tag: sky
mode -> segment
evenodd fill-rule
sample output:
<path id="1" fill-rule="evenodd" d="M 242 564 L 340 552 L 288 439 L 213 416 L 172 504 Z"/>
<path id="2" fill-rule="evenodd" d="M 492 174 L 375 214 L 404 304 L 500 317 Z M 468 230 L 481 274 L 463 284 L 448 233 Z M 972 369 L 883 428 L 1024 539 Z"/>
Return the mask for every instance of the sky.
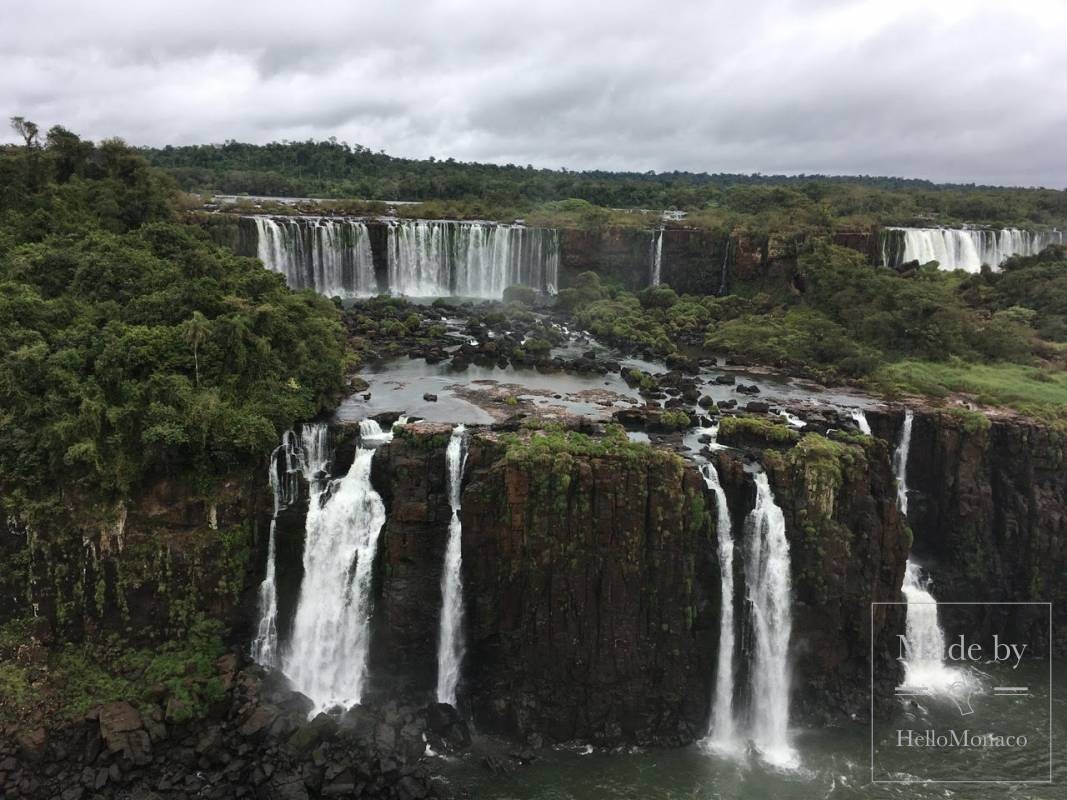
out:
<path id="1" fill-rule="evenodd" d="M 893 175 L 952 181 L 1067 188 L 1067 2 L 1063 0 L 886 0 L 851 2 L 832 0 L 677 0 L 673 2 L 506 0 L 295 2 L 52 0 L 22 3 L 5 0 L 0 34 L 0 111 L 34 120 L 44 130 L 56 123 L 94 140 L 115 135 L 137 145 L 321 139 L 332 137 L 404 157 L 435 157 L 555 168 Z"/>

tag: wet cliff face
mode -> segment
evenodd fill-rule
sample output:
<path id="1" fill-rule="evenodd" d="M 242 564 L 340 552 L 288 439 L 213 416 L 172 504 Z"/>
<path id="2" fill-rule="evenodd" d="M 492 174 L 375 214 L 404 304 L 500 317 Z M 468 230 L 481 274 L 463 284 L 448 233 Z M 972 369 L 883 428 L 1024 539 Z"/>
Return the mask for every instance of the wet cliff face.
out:
<path id="1" fill-rule="evenodd" d="M 874 658 L 882 665 L 893 661 L 895 636 L 904 632 L 904 607 L 870 605 L 899 600 L 910 538 L 896 509 L 889 451 L 883 442 L 862 435 L 836 441 L 809 433 L 794 444 L 766 442 L 762 449 L 748 448 L 764 468 L 785 518 L 790 551 L 794 602 L 791 653 L 794 666 L 793 711 L 807 722 L 830 723 L 843 715 L 862 717 L 869 713 L 871 634 L 874 630 Z M 718 470 L 733 511 L 735 538 L 743 550 L 748 531 L 744 524 L 744 511 L 752 507 L 752 480 L 736 450 L 718 453 Z M 892 686 L 887 686 L 875 696 L 892 697 Z M 895 674 L 887 667 L 878 674 Z M 743 570 L 738 571 L 737 581 L 743 581 Z"/>
<path id="2" fill-rule="evenodd" d="M 702 737 L 707 727 L 719 636 L 720 582 L 713 500 L 696 468 L 667 452 L 648 450 L 645 455 L 532 454 L 476 433 L 471 439 L 462 502 L 466 658 L 459 690 L 460 703 L 482 730 L 561 741 L 578 738 L 608 744 L 631 742 L 678 744 Z M 781 450 L 769 446 L 761 456 L 786 519 L 793 559 L 794 615 L 794 713 L 811 723 L 864 713 L 868 706 L 871 601 L 898 601 L 909 540 L 894 507 L 895 492 L 886 445 L 868 438 L 842 443 L 815 437 Z M 448 429 L 420 428 L 421 433 L 400 436 L 377 452 L 373 479 L 390 512 L 380 543 L 370 692 L 430 696 L 434 689 L 441 592 L 440 580 L 449 514 L 443 453 Z M 738 451 L 720 455 L 719 468 L 730 501 L 739 555 L 744 549 L 743 521 L 754 502 L 752 483 Z M 903 630 L 903 608 L 877 607 L 874 616 L 876 658 L 892 658 L 892 637 Z M 744 650 L 743 555 L 735 561 L 736 607 Z M 747 683 L 741 656 L 738 703 L 744 704 Z"/>
<path id="3" fill-rule="evenodd" d="M 227 620 L 239 632 L 252 614 L 252 586 L 257 583 L 254 553 L 264 535 L 270 500 L 265 480 L 236 476 L 219 484 L 207 499 L 187 485 L 162 480 L 140 495 L 100 510 L 87 505 L 83 518 L 36 528 L 8 518 L 0 528 L 0 623 L 17 618 L 35 617 L 38 633 L 47 641 L 75 640 L 103 632 L 123 633 L 137 640 L 161 640 L 180 634 L 203 615 Z"/>
<path id="4" fill-rule="evenodd" d="M 700 475 L 671 454 L 649 451 L 646 456 L 573 457 L 563 453 L 549 461 L 513 454 L 490 463 L 483 450 L 463 496 L 464 562 L 469 601 L 467 691 L 478 725 L 522 736 L 537 733 L 559 741 L 580 738 L 606 743 L 623 741 L 681 743 L 701 736 L 706 728 L 718 626 L 718 587 L 713 526 Z"/>
<path id="5" fill-rule="evenodd" d="M 1039 423 L 1017 418 L 990 418 L 962 409 L 916 410 L 908 468 L 909 520 L 914 536 L 914 557 L 933 572 L 933 592 L 939 601 L 981 602 L 992 601 L 1051 601 L 1055 618 L 1067 613 L 1067 438 L 1067 434 Z M 946 631 L 950 636 L 962 633 L 982 639 L 1004 630 L 1030 642 L 1038 653 L 1047 647 L 1046 616 L 1024 606 L 1002 606 L 998 608 L 975 608 L 965 629 Z M 887 437 L 900 435 L 901 414 L 882 415 L 877 424 Z M 1067 632 L 1053 628 L 1055 653 L 1067 652 Z"/>

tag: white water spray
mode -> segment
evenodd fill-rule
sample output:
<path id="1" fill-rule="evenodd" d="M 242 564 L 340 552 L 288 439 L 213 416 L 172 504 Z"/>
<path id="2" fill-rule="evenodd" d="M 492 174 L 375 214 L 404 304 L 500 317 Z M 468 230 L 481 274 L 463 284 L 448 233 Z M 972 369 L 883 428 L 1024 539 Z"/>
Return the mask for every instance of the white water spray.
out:
<path id="1" fill-rule="evenodd" d="M 451 519 L 441 584 L 442 602 L 438 656 L 437 702 L 456 706 L 456 688 L 459 680 L 464 651 L 462 636 L 463 599 L 462 592 L 462 526 L 460 518 L 462 480 L 467 454 L 465 443 L 465 427 L 458 424 L 453 430 L 446 452 Z"/>
<path id="2" fill-rule="evenodd" d="M 928 582 L 920 567 L 909 559 L 906 566 L 906 572 L 902 590 L 907 602 L 906 623 L 907 656 L 904 661 L 905 674 L 903 686 L 918 690 L 924 690 L 932 694 L 950 694 L 952 684 L 966 681 L 966 676 L 963 671 L 946 666 L 944 662 L 945 638 L 939 622 L 937 602 L 929 589 Z"/>
<path id="3" fill-rule="evenodd" d="M 1039 232 L 1008 228 L 996 230 L 964 228 L 887 228 L 888 236 L 899 237 L 899 245 L 891 250 L 883 245 L 883 265 L 894 267 L 913 261 L 923 264 L 936 260 L 942 270 L 962 269 L 971 272 L 978 272 L 984 263 L 995 268 L 1014 255 L 1028 256 L 1037 254 L 1050 244 L 1063 242 L 1063 232 L 1054 230 Z"/>
<path id="4" fill-rule="evenodd" d="M 661 226 L 653 232 L 650 244 L 650 285 L 654 287 L 661 284 L 662 250 L 664 230 Z"/>
<path id="5" fill-rule="evenodd" d="M 559 264 L 559 234 L 554 229 L 472 222 L 401 220 L 389 225 L 387 246 L 389 290 L 394 295 L 425 296 L 447 295 L 499 299 L 508 286 L 521 285 L 551 293 L 556 292 Z"/>
<path id="6" fill-rule="evenodd" d="M 870 436 L 872 435 L 872 430 L 864 411 L 861 409 L 855 408 L 850 411 L 851 417 L 857 425 L 861 433 Z"/>
<path id="7" fill-rule="evenodd" d="M 273 496 L 273 512 L 270 524 L 266 573 L 259 589 L 259 619 L 251 650 L 251 656 L 255 662 L 268 667 L 277 667 L 278 656 L 276 557 L 276 527 L 279 513 L 297 499 L 299 492 L 299 476 L 303 476 L 309 487 L 309 494 L 315 498 L 321 491 L 321 484 L 331 458 L 328 427 L 320 422 L 302 425 L 300 439 L 291 431 L 284 432 L 281 444 L 271 453 L 268 477 Z"/>
<path id="8" fill-rule="evenodd" d="M 751 670 L 752 740 L 764 759 L 772 765 L 783 768 L 795 768 L 799 762 L 788 738 L 790 680 L 788 669 L 788 650 L 791 631 L 791 586 L 789 546 L 787 541 L 784 514 L 775 501 L 766 473 L 760 472 L 755 475 L 757 494 L 755 507 L 746 520 L 746 595 L 752 617 L 755 646 Z"/>
<path id="9" fill-rule="evenodd" d="M 374 295 L 377 290 L 369 232 L 366 224 L 360 220 L 307 217 L 277 218 L 255 215 L 256 241 L 256 255 L 267 268 L 284 275 L 289 286 L 295 289 L 309 288 L 325 296 L 364 297 Z"/>
<path id="10" fill-rule="evenodd" d="M 903 515 L 907 518 L 908 506 L 907 467 L 909 454 L 914 414 L 909 408 L 906 412 L 899 442 L 892 459 L 892 464 L 897 486 L 897 499 L 898 507 Z"/>
<path id="11" fill-rule="evenodd" d="M 733 711 L 735 631 L 734 620 L 734 580 L 733 573 L 734 545 L 731 520 L 726 497 L 715 468 L 710 462 L 700 468 L 708 489 L 712 491 L 715 497 L 717 516 L 718 555 L 721 575 L 721 601 L 719 645 L 715 689 L 710 723 L 707 735 L 701 744 L 705 749 L 720 752 L 735 753 L 741 749 L 736 737 L 736 728 Z"/>
<path id="12" fill-rule="evenodd" d="M 292 639 L 284 660 L 284 669 L 296 689 L 307 695 L 315 704 L 312 714 L 337 706 L 348 708 L 361 700 L 368 659 L 370 639 L 372 573 L 380 531 L 386 519 L 384 504 L 371 484 L 371 466 L 375 450 L 364 446 L 373 442 L 362 438 L 353 463 L 345 477 L 331 482 L 313 499 L 308 512 L 303 562 L 304 574 L 294 622 Z M 390 439 L 375 422 L 367 420 L 366 431 L 378 433 L 374 445 Z"/>

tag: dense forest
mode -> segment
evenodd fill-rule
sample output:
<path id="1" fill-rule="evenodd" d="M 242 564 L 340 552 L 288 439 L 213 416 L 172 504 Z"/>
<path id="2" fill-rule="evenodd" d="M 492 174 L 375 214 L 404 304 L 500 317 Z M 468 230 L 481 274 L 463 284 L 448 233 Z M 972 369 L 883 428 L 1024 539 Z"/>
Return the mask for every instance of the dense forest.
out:
<path id="1" fill-rule="evenodd" d="M 684 172 L 642 173 L 537 169 L 527 166 L 466 163 L 450 159 L 405 159 L 331 140 L 256 145 L 236 142 L 140 150 L 151 163 L 166 170 L 187 192 L 401 201 L 450 201 L 452 214 L 463 216 L 464 204 L 479 215 L 494 218 L 534 211 L 544 204 L 576 199 L 609 209 L 681 209 L 713 216 L 779 214 L 848 226 L 871 224 L 973 223 L 1026 226 L 1061 225 L 1067 222 L 1067 191 L 932 183 L 924 180 L 863 176 L 709 174 Z"/>
<path id="2" fill-rule="evenodd" d="M 118 140 L 90 143 L 57 125 L 41 137 L 32 122 L 14 120 L 25 144 L 0 148 L 0 432 L 0 493 L 5 511 L 43 518 L 81 504 L 81 512 L 163 474 L 202 484 L 241 465 L 258 464 L 277 442 L 281 430 L 329 405 L 342 387 L 343 348 L 339 314 L 331 301 L 308 292 L 290 292 L 280 276 L 212 244 L 197 228 L 178 222 L 174 206 L 177 190 L 171 180 Z"/>

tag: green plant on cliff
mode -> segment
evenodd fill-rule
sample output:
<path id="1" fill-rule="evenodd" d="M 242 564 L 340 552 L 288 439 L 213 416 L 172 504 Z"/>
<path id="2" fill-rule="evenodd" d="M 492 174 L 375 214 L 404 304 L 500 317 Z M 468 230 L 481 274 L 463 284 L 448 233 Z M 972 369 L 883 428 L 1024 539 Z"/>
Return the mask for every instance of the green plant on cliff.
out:
<path id="1" fill-rule="evenodd" d="M 739 442 L 750 440 L 755 440 L 774 445 L 789 445 L 799 440 L 800 435 L 786 424 L 758 416 L 722 417 L 719 427 L 719 438 L 723 443 Z"/>
<path id="2" fill-rule="evenodd" d="M 122 495 L 159 476 L 187 476 L 204 486 L 219 474 L 254 463 L 273 447 L 281 429 L 328 406 L 343 387 L 343 347 L 339 315 L 332 303 L 309 292 L 290 292 L 281 277 L 211 244 L 197 229 L 173 222 L 173 185 L 118 141 L 95 146 L 57 127 L 44 143 L 0 149 L 0 311 L 0 492 L 6 507 L 26 517 L 47 517 L 74 501 L 86 515 L 90 503 Z"/>

